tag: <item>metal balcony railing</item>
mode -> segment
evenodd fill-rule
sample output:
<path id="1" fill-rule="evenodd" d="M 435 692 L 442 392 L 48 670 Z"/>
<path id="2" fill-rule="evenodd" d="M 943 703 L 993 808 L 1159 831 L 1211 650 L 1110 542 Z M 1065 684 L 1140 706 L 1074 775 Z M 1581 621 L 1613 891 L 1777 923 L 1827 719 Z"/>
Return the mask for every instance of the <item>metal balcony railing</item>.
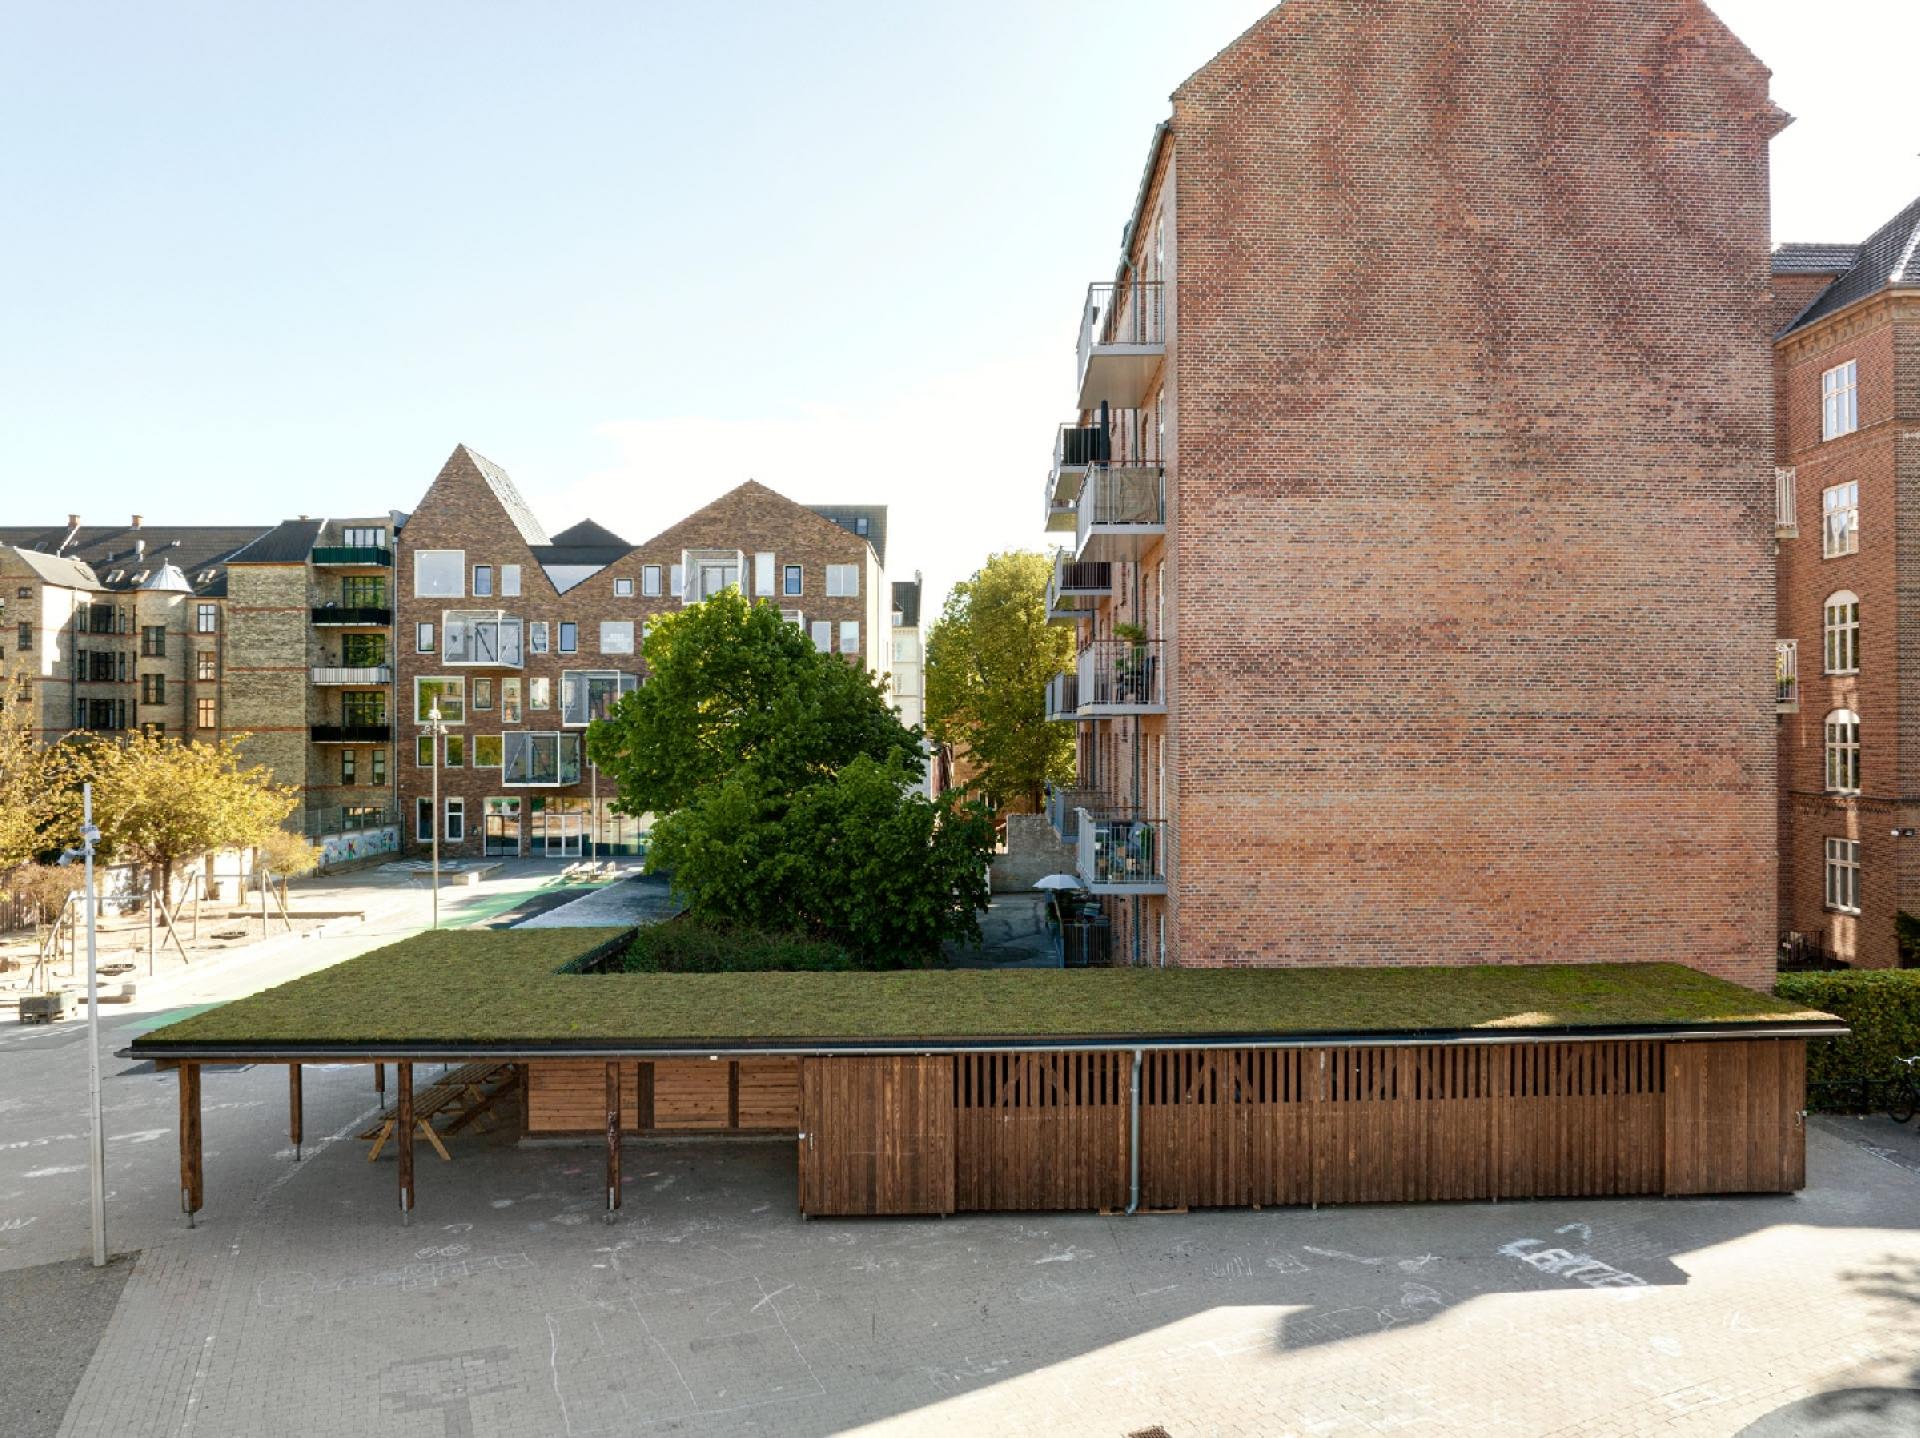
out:
<path id="1" fill-rule="evenodd" d="M 1047 798 L 1047 814 L 1054 831 L 1066 843 L 1076 843 L 1079 830 L 1079 815 L 1084 809 L 1103 813 L 1110 808 L 1102 791 L 1091 787 L 1056 787 L 1049 787 Z"/>
<path id="2" fill-rule="evenodd" d="M 1070 720 L 1078 717 L 1078 676 L 1073 673 L 1061 673 L 1048 680 L 1046 692 L 1046 716 L 1049 721 Z"/>
<path id="3" fill-rule="evenodd" d="M 1139 558 L 1139 548 L 1165 532 L 1165 472 L 1157 467 L 1112 467 L 1092 468 L 1086 476 L 1076 508 L 1076 557 L 1084 561 Z M 1107 548 L 1121 547 L 1126 551 L 1107 554 L 1089 552 L 1090 541 L 1099 541 Z"/>
<path id="4" fill-rule="evenodd" d="M 311 682 L 315 685 L 376 686 L 389 684 L 392 680 L 392 667 L 387 665 L 371 666 L 314 666 L 311 671 Z"/>
<path id="5" fill-rule="evenodd" d="M 375 546 L 323 546 L 314 548 L 311 555 L 312 563 L 317 566 L 333 566 L 392 567 L 392 550 Z"/>
<path id="6" fill-rule="evenodd" d="M 1079 376 L 1083 379 L 1096 349 L 1116 346 L 1139 347 L 1164 346 L 1166 340 L 1162 282 L 1139 280 L 1120 283 L 1090 283 L 1083 311 L 1077 354 Z"/>
<path id="7" fill-rule="evenodd" d="M 1097 814 L 1083 808 L 1078 812 L 1077 871 L 1084 885 L 1096 892 L 1165 893 L 1166 881 L 1163 858 L 1165 821 Z"/>
<path id="8" fill-rule="evenodd" d="M 317 626 L 373 627 L 387 627 L 391 625 L 392 611 L 387 607 L 348 607 L 328 604 L 313 607 L 311 611 L 312 623 Z"/>
<path id="9" fill-rule="evenodd" d="M 339 724 L 316 723 L 310 727 L 311 740 L 316 743 L 389 743 L 391 738 L 391 725 L 385 723 Z"/>
<path id="10" fill-rule="evenodd" d="M 1797 537 L 1797 470 L 1791 467 L 1775 467 L 1776 514 L 1776 538 Z"/>
<path id="11" fill-rule="evenodd" d="M 1776 676 L 1775 707 L 1777 712 L 1797 712 L 1799 700 L 1797 672 L 1797 640 L 1776 640 Z"/>
<path id="12" fill-rule="evenodd" d="M 1103 713 L 1143 713 L 1164 712 L 1166 706 L 1161 640 L 1098 640 L 1081 649 L 1077 662 L 1079 714 L 1085 715 Z"/>
<path id="13" fill-rule="evenodd" d="M 306 836 L 314 838 L 326 835 L 385 827 L 397 823 L 396 811 L 391 807 L 374 803 L 360 806 L 333 806 L 306 811 L 302 820 L 302 828 Z M 370 793 L 378 793 L 378 789 L 370 789 Z"/>
<path id="14" fill-rule="evenodd" d="M 1087 618 L 1100 600 L 1112 593 L 1112 565 L 1105 561 L 1088 562 L 1068 560 L 1063 556 L 1056 559 L 1054 574 L 1049 581 L 1046 600 L 1047 616 L 1050 620 Z"/>

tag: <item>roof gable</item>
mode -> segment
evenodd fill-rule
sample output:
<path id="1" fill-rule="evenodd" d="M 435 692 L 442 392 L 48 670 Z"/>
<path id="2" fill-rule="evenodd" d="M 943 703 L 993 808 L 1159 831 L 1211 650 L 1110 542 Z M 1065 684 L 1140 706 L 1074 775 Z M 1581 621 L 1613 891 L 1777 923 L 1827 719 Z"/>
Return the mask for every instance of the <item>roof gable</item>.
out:
<path id="1" fill-rule="evenodd" d="M 575 547 L 618 548 L 624 550 L 631 547 L 623 539 L 605 527 L 590 519 L 584 519 L 574 525 L 552 536 L 550 543 L 557 547 Z"/>
<path id="2" fill-rule="evenodd" d="M 1856 302 L 1887 289 L 1920 287 L 1920 199 L 1914 201 L 1857 247 L 1857 259 L 1780 332 L 1783 336 L 1808 326 Z M 1810 251 L 1814 246 L 1784 247 Z"/>

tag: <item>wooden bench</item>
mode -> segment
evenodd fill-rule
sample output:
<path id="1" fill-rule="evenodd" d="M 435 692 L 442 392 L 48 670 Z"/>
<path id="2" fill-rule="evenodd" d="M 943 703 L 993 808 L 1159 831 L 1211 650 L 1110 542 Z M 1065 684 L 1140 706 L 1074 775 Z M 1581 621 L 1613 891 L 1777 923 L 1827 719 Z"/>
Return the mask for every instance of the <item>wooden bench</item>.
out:
<path id="1" fill-rule="evenodd" d="M 414 1127 L 445 1162 L 452 1159 L 441 1138 L 459 1132 L 491 1109 L 518 1085 L 518 1068 L 513 1065 L 470 1063 L 450 1072 L 414 1096 Z M 393 1134 L 398 1117 L 390 1112 L 358 1136 L 374 1143 L 367 1160 L 375 1161 Z M 436 1130 L 432 1121 L 438 1116 L 449 1120 L 442 1129 Z"/>

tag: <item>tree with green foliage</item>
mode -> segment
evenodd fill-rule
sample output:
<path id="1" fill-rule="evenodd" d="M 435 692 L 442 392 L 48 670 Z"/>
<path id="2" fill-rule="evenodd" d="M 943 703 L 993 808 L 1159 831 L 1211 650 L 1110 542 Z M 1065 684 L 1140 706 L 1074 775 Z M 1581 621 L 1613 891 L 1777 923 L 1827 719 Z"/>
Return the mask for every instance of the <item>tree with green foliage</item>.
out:
<path id="1" fill-rule="evenodd" d="M 798 933 L 840 945 L 864 968 L 929 962 L 945 938 L 977 938 L 977 912 L 987 901 L 985 872 L 993 841 L 991 825 L 958 795 L 931 802 L 915 788 L 924 771 L 919 732 L 901 723 L 878 679 L 843 657 L 822 653 L 771 604 L 754 604 L 732 589 L 651 624 L 644 648 L 649 679 L 588 730 L 588 755 L 618 785 L 621 810 L 656 815 L 648 848 L 648 868 L 667 872 L 693 919 Z"/>
<path id="2" fill-rule="evenodd" d="M 45 752 L 36 744 L 30 703 L 14 702 L 0 706 L 0 881 L 31 861 L 47 844 L 41 830 L 46 821 L 47 762 Z"/>
<path id="3" fill-rule="evenodd" d="M 1046 721 L 1045 686 L 1073 662 L 1073 637 L 1068 627 L 1047 623 L 1045 597 L 1053 563 L 1041 554 L 1024 551 L 995 554 L 969 579 L 955 586 L 927 639 L 926 702 L 929 735 L 938 743 L 963 746 L 980 769 L 980 785 L 997 804 L 1038 811 L 1047 782 L 1070 784 L 1075 774 L 1071 726 Z"/>
<path id="4" fill-rule="evenodd" d="M 77 834 L 81 821 L 81 785 L 92 782 L 94 822 L 103 834 L 97 849 L 104 858 L 141 864 L 154 875 L 158 891 L 171 894 L 173 871 L 178 863 L 219 849 L 251 847 L 268 840 L 300 802 L 297 788 L 275 785 L 266 766 L 246 766 L 241 749 L 245 734 L 211 745 L 133 731 L 118 742 L 96 739 L 66 741 L 50 751 L 49 763 L 55 775 L 56 832 Z"/>

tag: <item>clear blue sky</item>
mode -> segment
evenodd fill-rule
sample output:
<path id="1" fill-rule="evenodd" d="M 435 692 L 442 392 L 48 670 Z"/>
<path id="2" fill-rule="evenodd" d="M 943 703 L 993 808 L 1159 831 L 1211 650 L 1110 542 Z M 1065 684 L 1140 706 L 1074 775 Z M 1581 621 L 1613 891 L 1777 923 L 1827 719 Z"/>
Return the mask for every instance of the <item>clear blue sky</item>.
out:
<path id="1" fill-rule="evenodd" d="M 924 568 L 936 594 L 998 547 L 1034 546 L 1052 425 L 1067 414 L 1072 347 L 1083 285 L 1110 272 L 1149 137 L 1173 87 L 1266 8 L 1262 0 L 987 0 L 962 7 L 904 4 L 28 4 L 10 0 L 0 63 L 0 519 L 241 521 L 410 507 L 459 440 L 505 464 L 551 529 L 590 513 L 637 539 L 749 475 L 804 500 L 887 502 L 894 508 L 893 574 Z M 1920 11 L 1910 0 L 1724 0 L 1717 8 L 1775 70 L 1775 95 L 1801 119 L 1775 147 L 1776 231 L 1785 238 L 1857 239 L 1920 191 L 1920 123 L 1910 102 Z"/>

